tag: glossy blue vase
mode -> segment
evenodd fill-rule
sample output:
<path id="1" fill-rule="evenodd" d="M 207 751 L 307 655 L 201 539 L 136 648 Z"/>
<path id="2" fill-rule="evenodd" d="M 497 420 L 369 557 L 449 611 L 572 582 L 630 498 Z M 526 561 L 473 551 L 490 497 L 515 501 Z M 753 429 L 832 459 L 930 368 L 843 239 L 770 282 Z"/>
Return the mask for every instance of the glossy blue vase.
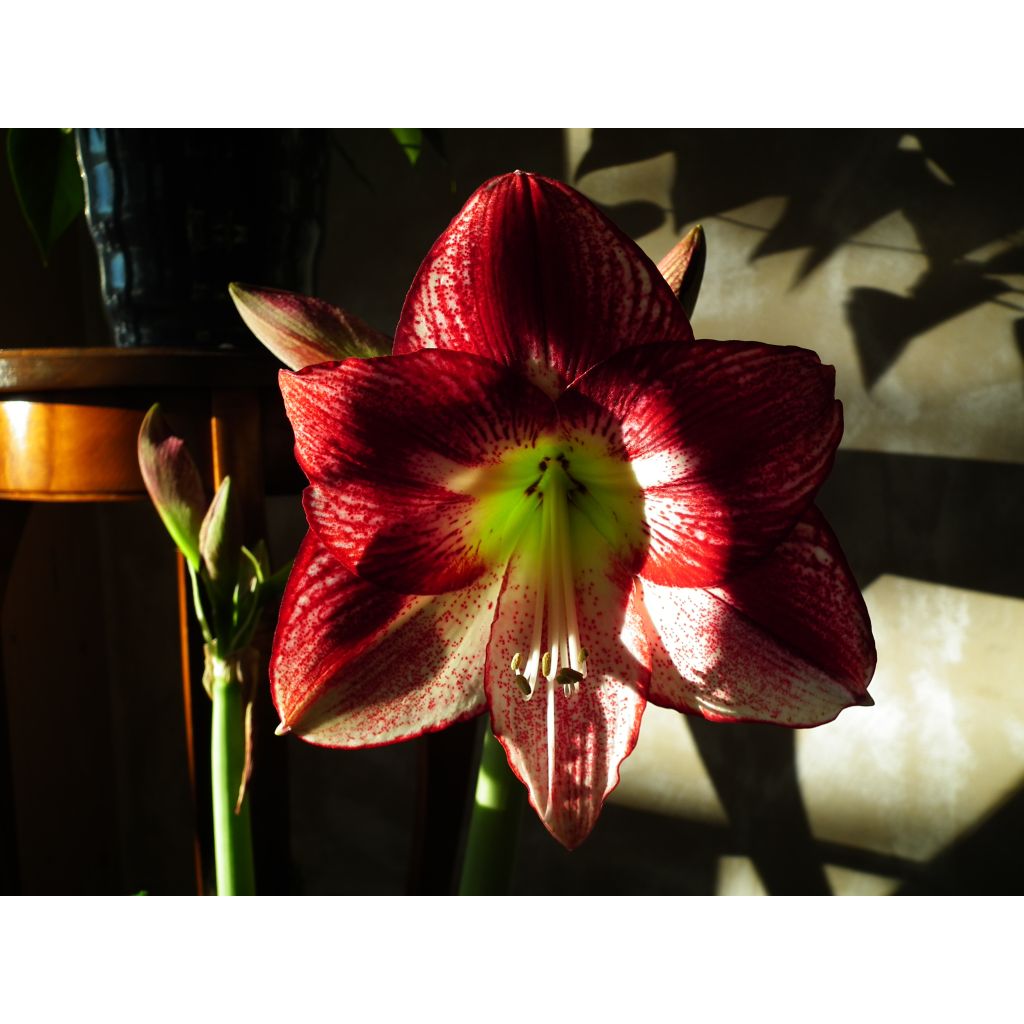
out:
<path id="1" fill-rule="evenodd" d="M 228 283 L 238 281 L 309 293 L 315 291 L 315 270 L 323 232 L 328 165 L 327 134 L 321 130 L 75 129 L 78 154 L 86 190 L 86 213 L 98 255 L 102 291 L 115 345 L 119 347 L 183 347 L 209 349 L 259 349 L 259 345 L 243 325 L 227 293 Z"/>

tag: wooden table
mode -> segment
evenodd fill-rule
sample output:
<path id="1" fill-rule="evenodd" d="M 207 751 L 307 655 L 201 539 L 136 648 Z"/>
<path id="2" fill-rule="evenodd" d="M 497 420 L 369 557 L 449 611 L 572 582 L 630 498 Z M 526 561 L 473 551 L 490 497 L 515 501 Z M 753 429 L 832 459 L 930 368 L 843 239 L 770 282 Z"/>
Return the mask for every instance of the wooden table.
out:
<path id="1" fill-rule="evenodd" d="M 277 363 L 267 357 L 168 349 L 0 349 L 0 599 L 6 593 L 8 577 L 29 502 L 94 502 L 138 500 L 146 497 L 136 459 L 137 434 L 145 411 L 157 400 L 185 438 L 212 492 L 229 473 L 242 508 L 246 542 L 265 536 L 265 499 L 268 481 L 273 489 L 296 491 L 303 486 L 291 456 L 291 437 L 276 387 Z M 283 891 L 287 886 L 287 792 L 283 746 L 262 741 L 258 785 L 253 788 L 254 838 L 262 892 Z M 20 891 L 3 664 L 0 657 L 0 884 L 5 892 Z M 204 707 L 192 712 L 194 684 L 190 667 L 196 646 L 183 560 L 179 554 L 177 573 L 183 708 L 191 780 L 196 778 L 197 719 L 208 717 Z M 275 723 L 267 707 L 257 708 L 257 741 L 270 737 Z M 195 835 L 197 892 L 204 892 L 200 841 L 205 825 Z M 263 702 L 269 706 L 268 690 L 263 686 Z"/>

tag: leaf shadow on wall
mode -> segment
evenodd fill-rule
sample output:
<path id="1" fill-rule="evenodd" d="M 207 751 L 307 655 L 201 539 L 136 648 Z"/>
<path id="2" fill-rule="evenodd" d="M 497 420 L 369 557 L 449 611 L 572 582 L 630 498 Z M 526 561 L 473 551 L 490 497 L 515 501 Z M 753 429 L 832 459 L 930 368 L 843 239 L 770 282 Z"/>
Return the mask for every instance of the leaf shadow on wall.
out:
<path id="1" fill-rule="evenodd" d="M 677 158 L 669 209 L 635 199 L 606 209 L 623 228 L 637 237 L 670 222 L 676 231 L 770 197 L 786 197 L 785 211 L 754 248 L 750 259 L 800 249 L 805 251 L 793 284 L 800 285 L 845 245 L 888 248 L 857 237 L 873 224 L 898 212 L 911 227 L 919 245 L 907 255 L 925 262 L 908 295 L 880 288 L 851 287 L 844 306 L 868 389 L 895 364 L 913 338 L 988 302 L 1024 312 L 1024 301 L 1013 277 L 1024 273 L 1024 184 L 1014 135 L 995 132 L 712 132 L 595 130 L 576 177 L 670 153 Z M 891 453 L 842 451 L 820 498 L 863 588 L 883 573 L 1016 598 L 1024 597 L 1024 549 L 1015 542 L 1024 510 L 1024 467 L 967 459 L 940 458 Z M 749 856 L 769 893 L 828 893 L 824 863 L 902 880 L 902 891 L 1007 892 L 1019 887 L 1018 873 L 998 851 L 1013 846 L 1024 808 L 1021 790 L 925 864 L 819 840 L 812 833 L 798 779 L 794 732 L 767 725 L 719 725 L 686 718 L 686 724 L 730 823 L 726 835 L 699 829 L 707 850 Z M 1007 318 L 1017 350 L 1024 359 L 1024 318 Z"/>
<path id="2" fill-rule="evenodd" d="M 1024 312 L 1024 293 L 1003 277 L 1024 274 L 1024 176 L 1021 172 L 1021 139 L 1016 133 L 992 131 L 879 130 L 867 131 L 708 131 L 595 129 L 576 177 L 670 153 L 677 157 L 670 211 L 647 201 L 631 201 L 604 208 L 628 232 L 636 236 L 655 230 L 671 217 L 675 231 L 687 224 L 720 216 L 767 197 L 787 197 L 785 212 L 754 249 L 751 259 L 806 248 L 794 285 L 801 283 L 843 246 L 854 245 L 883 249 L 898 248 L 854 237 L 891 214 L 901 213 L 914 231 L 919 248 L 908 251 L 923 257 L 927 265 L 906 296 L 878 288 L 851 288 L 846 301 L 846 317 L 853 333 L 866 388 L 871 389 L 899 357 L 913 338 L 988 301 Z M 1024 315 L 1013 325 L 1019 339 L 1024 333 Z"/>

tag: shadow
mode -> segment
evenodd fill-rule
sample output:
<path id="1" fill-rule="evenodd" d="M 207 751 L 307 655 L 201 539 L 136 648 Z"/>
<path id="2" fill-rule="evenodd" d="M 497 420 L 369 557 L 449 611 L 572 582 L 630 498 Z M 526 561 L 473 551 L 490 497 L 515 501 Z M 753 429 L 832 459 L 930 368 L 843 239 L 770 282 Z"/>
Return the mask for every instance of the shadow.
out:
<path id="1" fill-rule="evenodd" d="M 1014 289 L 998 276 L 1022 273 L 1022 246 L 1010 244 L 1024 227 L 1024 177 L 1021 172 L 1022 139 L 1014 133 L 993 131 L 876 130 L 866 131 L 642 131 L 596 129 L 578 169 L 577 180 L 597 171 L 672 153 L 678 162 L 669 211 L 640 201 L 623 204 L 626 230 L 648 232 L 671 218 L 676 232 L 686 224 L 719 217 L 768 197 L 786 197 L 785 210 L 772 227 L 747 226 L 764 232 L 750 259 L 805 248 L 794 284 L 799 284 L 841 248 L 850 245 L 894 249 L 854 237 L 892 214 L 901 214 L 914 231 L 918 246 L 910 254 L 924 257 L 926 266 L 908 297 L 881 289 L 853 289 L 847 299 L 847 312 L 868 389 L 874 386 L 915 336 Z M 1001 301 L 1024 311 L 1024 301 Z M 1011 246 L 988 256 L 983 249 Z"/>
<path id="2" fill-rule="evenodd" d="M 664 816 L 612 803 L 605 805 L 600 822 L 585 842 L 570 853 L 554 841 L 533 812 L 526 808 L 521 823 L 516 860 L 510 892 L 514 895 L 705 895 L 715 892 L 718 860 L 722 854 L 733 852 L 733 840 L 727 829 Z"/>
<path id="3" fill-rule="evenodd" d="M 912 339 L 984 302 L 993 300 L 1006 289 L 1002 283 L 965 264 L 943 266 L 929 272 L 916 283 L 909 296 L 904 297 L 879 289 L 858 287 L 851 289 L 845 304 L 846 319 L 854 332 L 865 386 L 870 389 L 898 359 Z"/>
<path id="4" fill-rule="evenodd" d="M 454 875 L 475 780 L 482 728 L 490 728 L 485 717 L 479 716 L 412 741 L 418 746 L 417 805 L 406 894 L 451 896 L 457 885 Z"/>
<path id="5" fill-rule="evenodd" d="M 841 538 L 844 551 L 862 588 L 884 573 L 1016 598 L 1024 598 L 1024 545 L 1013 543 L 1024 520 L 1024 466 L 872 452 L 841 451 L 817 502 Z M 766 725 L 718 724 L 691 717 L 687 724 L 722 806 L 726 810 L 738 851 L 752 859 L 769 893 L 815 894 L 829 891 L 822 865 L 829 863 L 902 879 L 904 892 L 1009 891 L 1018 885 L 1019 865 L 998 851 L 1014 849 L 1013 839 L 1024 823 L 1024 792 L 1018 792 L 985 825 L 955 843 L 934 862 L 922 865 L 818 842 L 810 831 L 795 767 L 795 732 Z M 986 858 L 995 856 L 995 876 L 987 877 Z"/>
<path id="6" fill-rule="evenodd" d="M 920 865 L 897 891 L 897 895 L 998 895 L 1018 893 L 1022 890 L 1022 877 L 1019 840 L 1024 831 L 1024 790 L 1018 790 L 971 832 L 964 836 L 924 865 Z"/>
<path id="7" fill-rule="evenodd" d="M 771 725 L 715 723 L 689 715 L 685 719 L 716 793 L 728 816 L 738 852 L 752 860 L 768 892 L 774 895 L 832 895 L 813 836 L 812 836 L 797 777 L 794 730 Z"/>
<path id="8" fill-rule="evenodd" d="M 845 554 L 862 589 L 883 573 L 1010 597 L 1024 598 L 1024 548 L 1019 539 L 1024 516 L 1024 465 L 885 453 L 842 450 L 838 452 L 834 469 L 816 499 L 841 541 Z"/>

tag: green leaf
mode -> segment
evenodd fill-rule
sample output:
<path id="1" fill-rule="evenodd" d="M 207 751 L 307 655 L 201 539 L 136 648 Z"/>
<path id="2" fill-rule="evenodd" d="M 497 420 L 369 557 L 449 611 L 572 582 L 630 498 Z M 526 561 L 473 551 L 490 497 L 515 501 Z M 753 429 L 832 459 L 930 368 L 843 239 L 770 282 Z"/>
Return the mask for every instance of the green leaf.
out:
<path id="1" fill-rule="evenodd" d="M 69 131 L 58 129 L 28 129 L 10 128 L 7 137 L 7 156 L 12 179 L 19 204 L 45 263 L 55 243 L 84 209 L 84 191 L 76 156 L 74 135 Z"/>
<path id="2" fill-rule="evenodd" d="M 200 579 L 199 574 L 189 565 L 189 569 L 194 611 L 206 644 L 214 643 L 214 633 L 211 624 L 216 609 L 212 601 L 208 586 Z"/>
<path id="3" fill-rule="evenodd" d="M 265 540 L 260 538 L 254 546 L 252 552 L 261 569 L 261 573 L 260 580 L 262 584 L 270 574 L 269 552 Z"/>
<path id="4" fill-rule="evenodd" d="M 153 405 L 144 419 L 138 439 L 138 457 L 142 477 L 150 497 L 166 528 L 194 572 L 199 570 L 200 560 L 199 542 L 201 522 L 206 504 L 204 491 L 198 470 L 182 439 L 172 435 L 158 405 Z"/>
<path id="5" fill-rule="evenodd" d="M 418 161 L 422 151 L 424 141 L 423 130 L 418 128 L 390 128 L 391 132 L 403 149 L 411 165 L 415 166 Z"/>
<path id="6" fill-rule="evenodd" d="M 259 556 L 243 545 L 240 550 L 243 557 L 240 561 L 238 578 L 233 597 L 233 623 L 230 650 L 239 650 L 249 645 L 252 635 L 258 624 L 264 597 L 264 568 Z"/>
<path id="7" fill-rule="evenodd" d="M 265 585 L 268 598 L 275 602 L 280 602 L 294 561 L 290 561 L 267 578 Z"/>

